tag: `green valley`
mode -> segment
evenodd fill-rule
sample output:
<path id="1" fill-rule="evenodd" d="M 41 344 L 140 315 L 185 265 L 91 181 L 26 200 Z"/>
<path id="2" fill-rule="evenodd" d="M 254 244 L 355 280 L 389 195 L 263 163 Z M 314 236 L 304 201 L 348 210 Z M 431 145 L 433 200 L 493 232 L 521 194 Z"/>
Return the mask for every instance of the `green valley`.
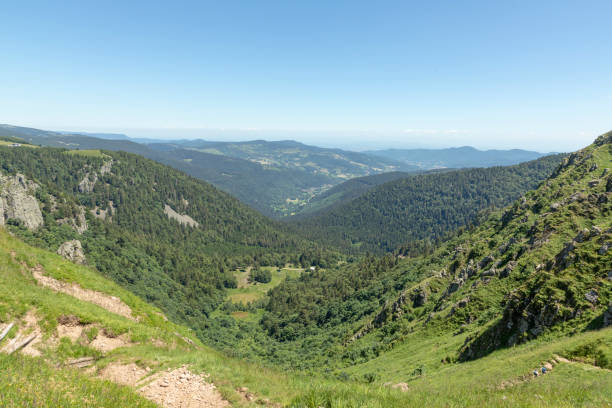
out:
<path id="1" fill-rule="evenodd" d="M 214 406 L 374 407 L 503 405 L 508 406 L 606 406 L 612 381 L 612 280 L 612 245 L 611 202 L 612 134 L 606 134 L 582 151 L 513 168 L 492 170 L 503 189 L 516 184 L 515 174 L 530 175 L 524 182 L 540 184 L 503 209 L 494 209 L 426 247 L 416 243 L 382 255 L 341 255 L 339 251 L 310 242 L 283 225 L 268 220 L 219 191 L 172 169 L 131 154 L 97 150 L 75 151 L 47 148 L 0 147 L 2 161 L 1 202 L 6 231 L 0 231 L 2 269 L 0 328 L 10 328 L 0 347 L 18 352 L 0 356 L 0 364 L 10 376 L 0 378 L 0 397 L 5 405 L 132 406 L 171 405 L 163 398 L 203 398 Z M 462 177 L 463 173 L 449 172 L 398 179 L 402 181 L 422 177 Z M 53 376 L 54 382 L 37 389 L 32 387 L 43 376 Z M 534 182 L 548 168 L 552 176 Z M 544 366 L 549 372 L 534 377 Z"/>

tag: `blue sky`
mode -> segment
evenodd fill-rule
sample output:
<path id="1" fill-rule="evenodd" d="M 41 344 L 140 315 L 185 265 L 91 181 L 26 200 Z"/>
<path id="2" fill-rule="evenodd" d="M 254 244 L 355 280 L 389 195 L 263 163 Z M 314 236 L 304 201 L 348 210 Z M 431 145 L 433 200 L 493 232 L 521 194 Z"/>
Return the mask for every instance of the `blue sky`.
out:
<path id="1" fill-rule="evenodd" d="M 612 128 L 612 1 L 405 1 L 395 2 L 327 1 L 103 2 L 22 2 L 3 3 L 0 30 L 0 122 L 48 129 L 123 132 L 132 136 L 177 137 L 203 137 L 211 139 L 296 139 L 310 143 L 348 147 L 430 147 L 472 145 L 482 148 L 517 147 L 548 151 L 572 150 L 592 142 L 595 136 Z"/>

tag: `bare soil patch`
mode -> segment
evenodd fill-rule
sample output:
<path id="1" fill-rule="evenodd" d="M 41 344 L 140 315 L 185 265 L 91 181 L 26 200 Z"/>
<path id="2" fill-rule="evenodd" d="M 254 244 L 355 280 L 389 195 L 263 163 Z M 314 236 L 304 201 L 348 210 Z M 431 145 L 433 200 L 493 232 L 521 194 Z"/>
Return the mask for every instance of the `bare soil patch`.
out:
<path id="1" fill-rule="evenodd" d="M 137 320 L 132 314 L 131 309 L 117 297 L 92 290 L 83 288 L 79 285 L 75 283 L 66 283 L 45 275 L 42 267 L 39 265 L 32 269 L 32 274 L 38 283 L 55 291 L 67 294 L 81 300 L 95 304 L 113 313 L 123 316 L 132 320 Z"/>
<path id="2" fill-rule="evenodd" d="M 163 407 L 170 408 L 197 408 L 201 407 L 216 408 L 230 407 L 229 402 L 224 399 L 214 385 L 206 381 L 206 376 L 194 374 L 186 366 L 173 370 L 163 371 L 155 374 L 150 377 L 146 377 L 149 372 L 133 363 L 128 364 L 111 364 L 102 370 L 101 377 L 122 384 L 136 387 L 142 395 Z M 139 382 L 147 382 L 139 387 Z"/>

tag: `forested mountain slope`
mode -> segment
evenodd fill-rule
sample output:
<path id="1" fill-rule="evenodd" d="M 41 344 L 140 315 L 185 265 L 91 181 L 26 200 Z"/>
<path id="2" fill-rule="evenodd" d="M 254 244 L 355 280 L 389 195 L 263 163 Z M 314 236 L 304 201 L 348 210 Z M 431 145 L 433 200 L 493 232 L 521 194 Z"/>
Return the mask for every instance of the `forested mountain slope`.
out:
<path id="1" fill-rule="evenodd" d="M 513 166 L 461 170 L 419 175 L 403 178 L 380 185 L 353 200 L 296 222 L 296 227 L 310 238 L 332 245 L 340 245 L 348 251 L 380 253 L 397 249 L 401 244 L 426 239 L 432 241 L 442 238 L 455 229 L 475 222 L 480 212 L 496 207 L 501 207 L 511 202 L 521 194 L 535 187 L 544 179 L 549 176 L 562 159 L 563 155 L 556 155 Z"/>
<path id="2" fill-rule="evenodd" d="M 395 180 L 418 174 L 419 173 L 395 172 L 390 172 L 374 175 L 354 178 L 337 185 L 315 196 L 307 202 L 290 218 L 284 219 L 284 221 L 293 221 L 315 216 L 315 214 L 327 211 L 331 208 L 345 204 L 362 195 L 369 190 L 379 185 Z"/>
<path id="3" fill-rule="evenodd" d="M 142 157 L 123 152 L 75 151 L 49 148 L 13 147 L 0 147 L 0 181 L 2 221 L 14 233 L 31 243 L 96 267 L 101 273 L 161 308 L 172 318 L 201 330 L 206 324 L 207 317 L 224 299 L 224 288 L 236 285 L 232 272 L 237 266 L 253 264 L 279 264 L 319 261 L 331 254 L 302 239 L 283 231 L 283 226 L 271 221 L 214 187 L 171 168 Z"/>
<path id="4" fill-rule="evenodd" d="M 429 372 L 458 371 L 468 361 L 476 360 L 502 349 L 525 343 L 534 351 L 548 343 L 581 333 L 591 333 L 589 343 L 566 351 L 579 360 L 612 370 L 612 328 L 602 329 L 612 324 L 612 153 L 612 132 L 598 138 L 594 144 L 569 156 L 539 188 L 526 194 L 504 210 L 491 214 L 484 223 L 461 233 L 438 247 L 430 254 L 405 257 L 398 253 L 380 258 L 368 258 L 358 263 L 335 269 L 305 273 L 299 279 L 287 280 L 269 293 L 269 301 L 260 325 L 281 345 L 291 344 L 301 350 L 294 356 L 296 363 L 335 367 L 350 375 L 365 375 L 390 381 L 416 381 Z"/>
<path id="5" fill-rule="evenodd" d="M 156 143 L 135 143 L 139 139 L 119 138 L 98 138 L 88 134 L 69 134 L 0 124 L 0 136 L 19 137 L 30 143 L 46 146 L 76 149 L 100 149 L 135 153 L 173 167 L 195 177 L 213 184 L 268 216 L 281 217 L 297 212 L 314 197 L 333 186 L 351 178 L 411 167 L 382 158 L 376 158 L 368 155 L 336 149 L 325 149 L 290 141 L 278 142 L 255 141 L 238 143 L 208 142 L 199 140 Z"/>
<path id="6" fill-rule="evenodd" d="M 608 402 L 612 376 L 609 370 L 593 367 L 588 359 L 581 362 L 565 358 L 579 359 L 595 346 L 600 353 L 610 344 L 610 329 L 577 334 L 569 338 L 551 339 L 537 346 L 520 346 L 482 358 L 470 364 L 442 364 L 438 369 L 418 361 L 424 354 L 397 355 L 398 348 L 382 355 L 408 368 L 416 365 L 420 374 L 407 376 L 384 361 L 376 361 L 379 372 L 363 366 L 356 366 L 347 371 L 332 371 L 332 375 L 313 372 L 285 371 L 237 360 L 202 345 L 189 329 L 170 323 L 161 312 L 97 273 L 93 268 L 74 264 L 52 253 L 24 244 L 0 227 L 0 365 L 0 404 L 6 408 L 67 406 L 76 407 L 151 407 L 155 406 L 276 407 L 316 408 L 322 406 L 379 407 L 429 406 L 433 407 L 494 405 L 502 400 L 509 406 L 532 406 L 534 393 L 539 395 L 539 407 L 601 406 Z M 552 373 L 534 381 L 524 380 L 524 375 L 547 359 L 555 363 Z M 438 349 L 430 340 L 422 344 L 429 349 Z"/>
<path id="7" fill-rule="evenodd" d="M 378 150 L 363 152 L 378 157 L 382 157 L 411 165 L 423 170 L 439 168 L 458 168 L 504 166 L 516 164 L 523 162 L 534 160 L 546 155 L 538 152 L 518 149 L 506 150 L 489 150 L 483 151 L 467 146 L 462 147 L 441 149 L 396 149 Z"/>

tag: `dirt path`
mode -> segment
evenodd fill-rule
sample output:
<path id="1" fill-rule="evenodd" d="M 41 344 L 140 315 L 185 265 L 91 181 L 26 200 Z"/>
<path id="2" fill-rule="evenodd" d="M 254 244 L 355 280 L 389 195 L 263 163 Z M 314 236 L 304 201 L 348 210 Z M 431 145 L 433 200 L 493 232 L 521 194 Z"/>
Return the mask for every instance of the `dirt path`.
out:
<path id="1" fill-rule="evenodd" d="M 83 288 L 79 285 L 75 283 L 69 283 L 63 282 L 48 276 L 44 275 L 44 269 L 39 265 L 32 269 L 32 274 L 38 283 L 55 291 L 67 294 L 81 300 L 95 304 L 113 313 L 123 316 L 132 320 L 137 320 L 132 314 L 131 309 L 117 297 L 92 290 Z"/>
<path id="2" fill-rule="evenodd" d="M 192 373 L 186 366 L 170 371 L 163 371 L 155 374 L 150 377 L 146 377 L 150 370 L 138 367 L 135 363 L 125 365 L 111 364 L 101 371 L 101 377 L 117 383 L 133 386 L 145 397 L 167 408 L 197 408 L 201 407 L 212 408 L 222 408 L 232 406 L 221 395 L 214 385 L 206 381 L 206 376 Z"/>

